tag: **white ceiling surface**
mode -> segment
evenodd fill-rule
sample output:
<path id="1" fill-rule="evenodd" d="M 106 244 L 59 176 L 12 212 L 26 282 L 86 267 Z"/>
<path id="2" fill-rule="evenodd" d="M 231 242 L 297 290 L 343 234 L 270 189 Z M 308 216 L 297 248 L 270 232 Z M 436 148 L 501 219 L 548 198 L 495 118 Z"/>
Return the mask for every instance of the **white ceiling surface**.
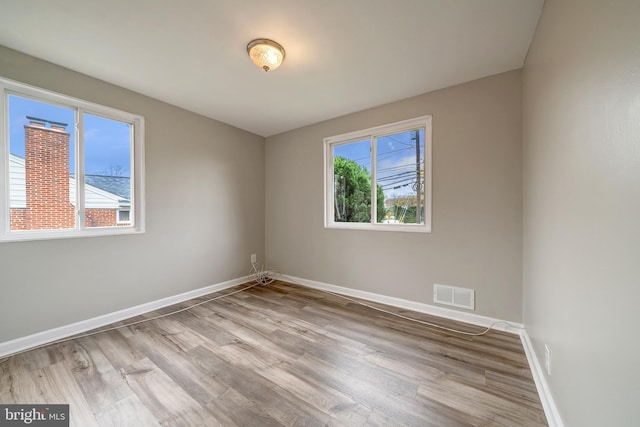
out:
<path id="1" fill-rule="evenodd" d="M 521 67 L 541 12 L 543 0 L 193 0 L 184 1 L 158 0 L 0 0 L 0 44 L 264 136 L 269 136 L 299 127 L 430 91 Z M 246 52 L 246 44 L 253 38 L 273 38 L 286 49 L 286 60 L 278 70 L 266 74 L 254 66 Z"/>

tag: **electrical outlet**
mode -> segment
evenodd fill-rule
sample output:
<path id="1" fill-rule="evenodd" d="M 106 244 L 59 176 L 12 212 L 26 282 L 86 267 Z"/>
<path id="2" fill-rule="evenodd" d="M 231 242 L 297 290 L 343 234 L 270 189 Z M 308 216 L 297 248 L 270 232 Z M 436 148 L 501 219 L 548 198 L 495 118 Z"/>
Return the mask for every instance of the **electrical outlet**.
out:
<path id="1" fill-rule="evenodd" d="M 547 375 L 551 376 L 551 364 L 552 354 L 550 349 L 548 345 L 546 343 L 545 345 L 545 366 L 547 374 Z"/>
<path id="2" fill-rule="evenodd" d="M 256 254 L 251 254 L 251 263 L 253 264 L 257 262 Z"/>

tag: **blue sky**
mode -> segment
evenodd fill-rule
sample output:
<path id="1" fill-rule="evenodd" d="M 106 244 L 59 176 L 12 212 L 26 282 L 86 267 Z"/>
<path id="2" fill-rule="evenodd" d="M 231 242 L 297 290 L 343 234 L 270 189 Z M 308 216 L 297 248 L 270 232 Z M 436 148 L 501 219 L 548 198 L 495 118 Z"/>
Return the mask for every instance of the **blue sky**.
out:
<path id="1" fill-rule="evenodd" d="M 84 118 L 85 168 L 86 174 L 117 174 L 121 176 L 130 176 L 130 124 L 85 113 Z M 24 158 L 24 127 L 30 121 L 25 117 L 29 116 L 68 124 L 66 128 L 70 135 L 70 170 L 73 174 L 75 170 L 75 150 L 74 119 L 75 113 L 73 109 L 12 95 L 9 98 L 9 122 L 10 152 Z"/>
<path id="2" fill-rule="evenodd" d="M 377 162 L 376 166 L 377 174 L 377 183 L 382 186 L 386 197 L 399 197 L 415 195 L 414 185 L 416 181 L 416 146 L 414 130 L 390 135 L 377 137 Z M 354 161 L 371 172 L 371 141 L 368 139 L 352 143 L 334 146 L 334 156 L 341 156 Z M 420 163 L 424 168 L 424 130 L 419 130 L 420 146 Z"/>

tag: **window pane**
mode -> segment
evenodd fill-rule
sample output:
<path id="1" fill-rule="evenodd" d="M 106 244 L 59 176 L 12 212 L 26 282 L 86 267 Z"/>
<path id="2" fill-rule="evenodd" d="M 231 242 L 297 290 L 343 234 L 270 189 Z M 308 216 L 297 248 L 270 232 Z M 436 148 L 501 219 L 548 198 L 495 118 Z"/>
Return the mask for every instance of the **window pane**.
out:
<path id="1" fill-rule="evenodd" d="M 118 213 L 118 223 L 129 223 L 130 219 L 130 211 L 128 210 L 119 210 Z"/>
<path id="2" fill-rule="evenodd" d="M 424 128 L 413 130 L 380 137 L 377 139 L 376 154 L 376 181 L 378 190 L 377 223 L 389 223 L 424 224 Z"/>
<path id="3" fill-rule="evenodd" d="M 84 113 L 84 157 L 85 179 L 85 227 L 97 227 L 124 226 L 131 225 L 129 215 L 123 222 L 117 213 L 122 209 L 128 212 L 131 207 L 131 190 L 132 186 L 131 171 L 132 124 L 90 114 Z"/>
<path id="4" fill-rule="evenodd" d="M 9 195 L 10 217 L 10 227 L 11 231 L 26 230 L 67 229 L 75 229 L 75 198 L 73 181 L 74 157 L 74 133 L 68 125 L 74 123 L 74 110 L 9 94 L 8 105 L 10 178 Z"/>
<path id="5" fill-rule="evenodd" d="M 366 140 L 333 146 L 334 180 L 334 222 L 346 222 L 369 223 L 371 219 L 371 140 Z"/>

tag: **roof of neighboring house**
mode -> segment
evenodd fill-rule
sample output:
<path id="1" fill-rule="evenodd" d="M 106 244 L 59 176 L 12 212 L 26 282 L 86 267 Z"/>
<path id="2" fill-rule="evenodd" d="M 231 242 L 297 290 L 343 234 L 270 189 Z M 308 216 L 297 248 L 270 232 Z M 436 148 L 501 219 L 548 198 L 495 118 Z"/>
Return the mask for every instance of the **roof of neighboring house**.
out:
<path id="1" fill-rule="evenodd" d="M 88 184 L 118 196 L 129 201 L 130 195 L 131 186 L 129 177 L 115 176 L 93 175 L 85 174 L 85 182 Z"/>

